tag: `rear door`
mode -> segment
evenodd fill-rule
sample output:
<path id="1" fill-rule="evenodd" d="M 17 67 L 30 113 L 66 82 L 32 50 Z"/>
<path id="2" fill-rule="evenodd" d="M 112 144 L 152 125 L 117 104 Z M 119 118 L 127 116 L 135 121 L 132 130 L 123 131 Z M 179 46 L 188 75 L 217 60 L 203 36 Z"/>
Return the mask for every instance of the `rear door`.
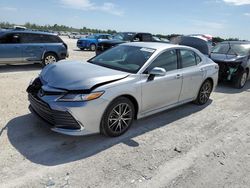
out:
<path id="1" fill-rule="evenodd" d="M 42 60 L 42 57 L 45 51 L 45 47 L 44 42 L 43 35 L 39 34 L 27 33 L 22 33 L 21 36 L 21 43 L 23 51 L 23 60 L 26 62 L 38 62 Z"/>
<path id="2" fill-rule="evenodd" d="M 9 64 L 22 63 L 23 59 L 22 58 L 22 53 L 20 43 L 20 34 L 18 33 L 10 33 L 5 35 L 0 38 L 0 64 Z"/>
<path id="3" fill-rule="evenodd" d="M 181 61 L 181 72 L 183 79 L 183 81 L 181 93 L 179 101 L 181 102 L 182 101 L 189 100 L 196 97 L 197 94 L 203 81 L 203 79 L 205 75 L 206 74 L 204 69 L 199 66 L 199 64 L 202 60 L 200 56 L 193 51 L 188 49 L 180 49 L 179 52 L 180 57 Z"/>

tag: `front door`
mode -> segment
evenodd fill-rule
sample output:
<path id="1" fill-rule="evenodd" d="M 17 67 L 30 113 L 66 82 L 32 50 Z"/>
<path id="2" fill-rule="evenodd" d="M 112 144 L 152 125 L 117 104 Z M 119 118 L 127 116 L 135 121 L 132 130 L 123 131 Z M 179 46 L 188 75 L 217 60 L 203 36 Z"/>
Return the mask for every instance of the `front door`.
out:
<path id="1" fill-rule="evenodd" d="M 151 70 L 156 67 L 164 68 L 166 71 L 166 76 L 157 76 L 152 80 L 148 79 L 149 75 L 146 74 L 142 75 L 142 113 L 150 113 L 150 112 L 167 106 L 178 102 L 182 84 L 182 76 L 178 70 L 178 66 L 177 55 L 176 50 L 168 50 L 159 55 L 149 66 L 147 69 L 147 73 Z"/>
<path id="2" fill-rule="evenodd" d="M 0 64 L 15 64 L 22 63 L 23 60 L 22 55 L 22 50 L 20 44 L 20 35 L 15 33 L 11 33 L 5 35 L 0 38 Z"/>

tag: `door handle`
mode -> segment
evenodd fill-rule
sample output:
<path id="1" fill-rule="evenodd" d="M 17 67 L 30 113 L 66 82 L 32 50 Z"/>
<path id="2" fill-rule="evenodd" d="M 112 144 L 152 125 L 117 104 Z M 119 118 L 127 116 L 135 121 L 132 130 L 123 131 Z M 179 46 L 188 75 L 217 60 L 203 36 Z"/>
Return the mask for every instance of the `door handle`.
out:
<path id="1" fill-rule="evenodd" d="M 175 78 L 178 79 L 182 78 L 182 75 L 181 74 L 177 74 Z"/>
<path id="2" fill-rule="evenodd" d="M 200 72 L 204 72 L 204 69 L 202 68 L 201 67 Z"/>

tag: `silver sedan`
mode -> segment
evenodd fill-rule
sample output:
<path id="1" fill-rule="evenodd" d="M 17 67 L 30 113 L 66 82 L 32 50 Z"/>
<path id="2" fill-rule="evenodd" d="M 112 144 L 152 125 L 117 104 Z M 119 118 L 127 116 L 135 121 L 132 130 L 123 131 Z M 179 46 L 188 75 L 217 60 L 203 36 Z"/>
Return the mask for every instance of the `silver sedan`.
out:
<path id="1" fill-rule="evenodd" d="M 46 66 L 35 80 L 31 82 L 27 90 L 30 103 L 30 109 L 51 124 L 51 129 L 57 132 L 70 135 L 85 135 L 97 133 L 101 133 L 112 137 L 121 135 L 127 131 L 135 119 L 139 119 L 164 110 L 186 103 L 193 101 L 199 105 L 204 105 L 209 99 L 211 93 L 217 84 L 218 76 L 218 65 L 195 49 L 189 47 L 183 46 L 160 43 L 153 43 L 134 42 L 119 45 L 91 59 L 87 62 L 79 62 L 63 61 Z"/>

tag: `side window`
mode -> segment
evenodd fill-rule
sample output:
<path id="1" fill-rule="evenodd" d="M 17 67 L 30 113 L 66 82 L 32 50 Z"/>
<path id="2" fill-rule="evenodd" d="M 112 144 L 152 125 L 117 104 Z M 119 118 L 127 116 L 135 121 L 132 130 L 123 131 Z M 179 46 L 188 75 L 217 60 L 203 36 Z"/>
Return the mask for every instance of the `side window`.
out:
<path id="1" fill-rule="evenodd" d="M 13 44 L 20 43 L 20 35 L 16 33 L 10 33 L 12 34 L 8 34 L 0 38 L 0 43 L 3 44 Z"/>
<path id="2" fill-rule="evenodd" d="M 196 64 L 199 64 L 202 60 L 200 56 L 195 53 L 196 59 Z"/>
<path id="3" fill-rule="evenodd" d="M 21 43 L 41 43 L 42 37 L 41 39 L 41 35 L 37 34 L 26 33 L 22 33 L 21 36 Z"/>
<path id="4" fill-rule="evenodd" d="M 190 50 L 182 50 L 181 48 L 180 53 L 182 61 L 182 68 L 185 68 L 197 65 L 196 60 L 196 56 L 194 52 Z"/>
<path id="5" fill-rule="evenodd" d="M 106 35 L 102 38 L 105 39 L 110 39 L 110 36 L 108 35 Z"/>
<path id="6" fill-rule="evenodd" d="M 164 68 L 166 71 L 170 71 L 175 70 L 178 68 L 177 57 L 176 50 L 171 50 L 164 52 L 156 58 L 148 68 L 147 71 L 149 71 L 156 67 Z"/>
<path id="7" fill-rule="evenodd" d="M 142 41 L 142 37 L 141 34 L 137 34 L 133 37 L 132 41 L 135 42 Z"/>
<path id="8" fill-rule="evenodd" d="M 60 43 L 61 41 L 59 37 L 51 35 L 42 35 L 42 41 L 40 42 L 45 43 Z"/>

